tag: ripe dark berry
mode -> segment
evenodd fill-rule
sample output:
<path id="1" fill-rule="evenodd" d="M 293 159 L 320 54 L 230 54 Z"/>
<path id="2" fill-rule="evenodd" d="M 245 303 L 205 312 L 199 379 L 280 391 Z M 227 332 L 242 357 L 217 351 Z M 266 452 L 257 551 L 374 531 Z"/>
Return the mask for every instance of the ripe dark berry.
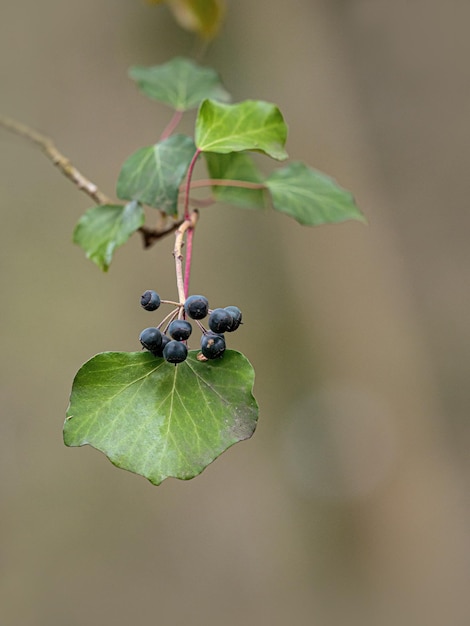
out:
<path id="1" fill-rule="evenodd" d="M 163 350 L 163 356 L 168 362 L 176 364 L 184 361 L 187 357 L 188 351 L 186 345 L 180 341 L 170 340 L 165 346 Z"/>
<path id="2" fill-rule="evenodd" d="M 184 307 L 185 311 L 188 316 L 193 319 L 198 320 L 205 318 L 208 312 L 209 305 L 208 300 L 204 296 L 198 295 L 192 295 L 185 300 Z"/>
<path id="3" fill-rule="evenodd" d="M 239 308 L 235 306 L 229 306 L 225 307 L 226 312 L 227 311 L 232 315 L 233 321 L 231 327 L 227 329 L 228 332 L 232 332 L 238 329 L 238 328 L 242 322 L 242 314 Z"/>
<path id="4" fill-rule="evenodd" d="M 158 309 L 161 303 L 160 297 L 155 291 L 151 290 L 146 290 L 141 297 L 141 305 L 145 310 L 152 311 Z"/>
<path id="5" fill-rule="evenodd" d="M 187 321 L 178 319 L 171 322 L 169 326 L 168 331 L 170 335 L 174 340 L 181 341 L 187 340 L 190 336 L 192 331 L 192 325 Z"/>
<path id="6" fill-rule="evenodd" d="M 207 333 L 202 335 L 201 342 L 201 351 L 204 356 L 208 359 L 213 359 L 218 358 L 222 356 L 226 348 L 225 340 L 223 335 L 212 333 Z"/>
<path id="7" fill-rule="evenodd" d="M 166 335 L 161 333 L 161 337 L 162 341 L 160 348 L 158 350 L 152 351 L 152 354 L 157 357 L 163 357 L 163 350 L 165 346 L 171 339 Z"/>
<path id="8" fill-rule="evenodd" d="M 159 329 L 152 327 L 143 330 L 140 335 L 139 339 L 143 347 L 153 353 L 158 351 L 162 345 L 162 335 Z"/>
<path id="9" fill-rule="evenodd" d="M 215 333 L 219 334 L 228 331 L 231 327 L 233 323 L 233 317 L 231 313 L 222 308 L 217 308 L 212 311 L 209 318 L 209 326 L 211 330 Z"/>

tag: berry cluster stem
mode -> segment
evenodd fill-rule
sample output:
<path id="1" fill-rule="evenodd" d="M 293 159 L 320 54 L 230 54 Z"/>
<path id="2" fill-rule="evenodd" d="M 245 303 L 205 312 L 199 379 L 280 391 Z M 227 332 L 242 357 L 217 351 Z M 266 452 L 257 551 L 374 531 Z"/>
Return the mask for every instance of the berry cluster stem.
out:
<path id="1" fill-rule="evenodd" d="M 187 296 L 189 291 L 189 285 L 191 268 L 192 256 L 193 245 L 194 231 L 194 227 L 190 227 L 187 233 L 186 246 L 186 258 L 185 265 L 184 282 L 184 286 L 185 300 Z"/>
<path id="2" fill-rule="evenodd" d="M 175 255 L 175 260 L 181 256 L 181 265 L 177 270 L 177 280 L 180 302 L 184 302 L 188 294 L 192 257 L 192 247 L 194 231 L 194 227 L 197 220 L 198 214 L 197 210 L 190 215 L 189 211 L 190 191 L 192 177 L 197 160 L 202 151 L 198 148 L 195 152 L 188 167 L 184 195 L 184 220 L 183 225 L 188 223 L 185 232 L 187 229 L 187 248 L 184 277 L 178 274 L 179 270 L 182 274 L 182 261 L 181 248 L 179 255 Z M 183 244 L 183 239 L 181 239 L 181 247 Z M 178 233 L 176 239 L 178 242 Z M 175 252 L 176 250 L 176 241 L 175 243 Z"/>
<path id="3" fill-rule="evenodd" d="M 186 233 L 188 233 L 188 235 L 193 232 L 199 216 L 199 212 L 195 209 L 188 216 L 176 231 L 175 244 L 173 254 L 175 261 L 176 277 L 179 301 L 182 305 L 185 302 L 187 294 L 185 288 L 185 281 L 183 273 L 183 258 L 182 250 Z M 190 266 L 191 257 L 187 257 L 185 266 L 186 270 L 191 267 Z M 189 273 L 187 273 L 188 279 L 189 281 Z"/>

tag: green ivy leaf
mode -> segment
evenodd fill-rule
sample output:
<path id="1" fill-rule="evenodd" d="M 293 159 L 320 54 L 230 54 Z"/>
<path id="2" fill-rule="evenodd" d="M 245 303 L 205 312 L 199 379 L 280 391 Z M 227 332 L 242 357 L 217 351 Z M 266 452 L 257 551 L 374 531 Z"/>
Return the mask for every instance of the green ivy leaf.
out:
<path id="1" fill-rule="evenodd" d="M 127 159 L 122 167 L 117 184 L 117 195 L 120 199 L 129 200 L 135 200 L 156 208 L 170 215 L 177 215 L 177 206 L 179 187 L 187 171 L 190 162 L 195 153 L 196 148 L 191 138 L 180 134 L 176 134 L 152 146 L 139 149 Z"/>
<path id="2" fill-rule="evenodd" d="M 99 266 L 103 271 L 107 271 L 112 260 L 114 250 L 125 243 L 134 232 L 143 225 L 145 218 L 142 206 L 136 202 L 131 202 L 125 205 L 100 205 L 87 210 L 78 222 L 74 230 L 73 241 L 85 251 L 87 257 Z"/>
<path id="3" fill-rule="evenodd" d="M 98 354 L 82 366 L 75 378 L 64 428 L 64 441 L 67 446 L 80 446 L 89 444 L 106 454 L 112 463 L 121 468 L 140 474 L 157 486 L 168 476 L 186 480 L 196 476 L 230 446 L 252 436 L 256 426 L 258 408 L 252 393 L 254 373 L 251 365 L 243 355 L 234 351 L 226 351 L 222 359 L 204 362 L 196 360 L 197 351 L 190 351 L 187 361 L 175 366 L 146 352 L 111 352 Z"/>
<path id="4" fill-rule="evenodd" d="M 224 88 L 217 72 L 211 68 L 201 66 L 191 60 L 181 57 L 177 57 L 162 65 L 150 67 L 135 66 L 129 70 L 130 77 L 136 81 L 140 89 L 149 97 L 164 103 L 179 111 L 184 111 L 198 107 L 204 99 L 209 98 L 216 100 L 229 101 L 231 96 Z"/>
<path id="5" fill-rule="evenodd" d="M 279 110 L 275 105 L 266 102 L 249 100 L 236 104 L 231 105 L 220 103 L 210 100 L 205 100 L 201 105 L 198 112 L 195 131 L 195 141 L 199 150 L 206 152 L 224 153 L 237 152 L 247 150 L 254 150 L 262 152 L 275 159 L 282 160 L 288 156 L 284 149 L 285 142 L 287 137 L 287 127 Z"/>
<path id="6" fill-rule="evenodd" d="M 328 223 L 335 223 L 351 219 L 366 222 L 365 218 L 357 206 L 351 193 L 342 188 L 332 179 L 324 174 L 313 169 L 301 162 L 294 162 L 272 173 L 265 182 L 271 194 L 274 209 L 294 217 L 300 224 L 313 226 Z"/>
<path id="7" fill-rule="evenodd" d="M 259 183 L 263 183 L 263 177 L 250 156 L 242 152 L 234 152 L 226 154 L 221 154 L 206 152 L 204 154 L 211 179 L 229 179 Z M 214 185 L 212 188 L 213 195 L 216 200 L 244 207 L 262 208 L 266 208 L 266 193 L 264 189 L 248 189 L 236 187 L 219 185 Z"/>

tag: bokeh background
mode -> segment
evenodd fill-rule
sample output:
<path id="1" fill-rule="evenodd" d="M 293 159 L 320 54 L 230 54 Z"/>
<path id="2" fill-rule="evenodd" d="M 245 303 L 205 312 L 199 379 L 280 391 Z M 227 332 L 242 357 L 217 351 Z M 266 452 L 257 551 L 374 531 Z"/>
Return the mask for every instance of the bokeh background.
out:
<path id="1" fill-rule="evenodd" d="M 470 263 L 470 143 L 469 3 L 459 0 L 292 0 L 231 0 L 222 34 L 210 47 L 203 61 L 218 68 L 235 99 L 258 98 L 278 103 L 290 127 L 289 154 L 327 172 L 353 191 L 370 224 L 350 223 L 308 230 L 282 215 L 217 206 L 204 211 L 196 237 L 193 289 L 220 303 L 238 303 L 247 322 L 233 340 L 255 365 L 260 418 L 254 439 L 235 446 L 191 482 L 168 480 L 158 489 L 140 477 L 114 468 L 103 455 L 90 448 L 68 449 L 62 445 L 61 429 L 73 377 L 82 363 L 101 350 L 138 350 L 137 336 L 149 319 L 137 304 L 142 291 L 151 287 L 168 297 L 175 296 L 171 237 L 144 253 L 137 237 L 118 252 L 108 275 L 103 274 L 70 242 L 74 223 L 91 202 L 60 175 L 36 148 L 0 129 L 1 380 L 0 459 L 0 623 L 5 626 L 192 624 L 196 626 L 234 625 L 464 625 L 470 623 L 469 585 Z M 113 194 L 120 165 L 131 152 L 158 139 L 170 111 L 140 95 L 126 73 L 131 64 L 157 64 L 194 50 L 194 37 L 178 28 L 165 6 L 153 7 L 140 0 L 4 2 L 0 5 L 0 110 L 52 136 L 60 149 L 106 193 Z"/>

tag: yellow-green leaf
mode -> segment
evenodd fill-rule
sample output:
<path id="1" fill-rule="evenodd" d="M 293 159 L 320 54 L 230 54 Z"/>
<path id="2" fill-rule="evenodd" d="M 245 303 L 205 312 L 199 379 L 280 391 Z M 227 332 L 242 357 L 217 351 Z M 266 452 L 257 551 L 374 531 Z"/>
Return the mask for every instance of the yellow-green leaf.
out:
<path id="1" fill-rule="evenodd" d="M 185 29 L 196 33 L 203 38 L 210 39 L 216 36 L 220 29 L 225 13 L 225 2 L 222 0 L 149 0 L 153 3 L 159 3 L 166 2 L 179 25 Z"/>
<path id="2" fill-rule="evenodd" d="M 205 99 L 200 106 L 196 122 L 195 135 L 195 142 L 200 151 L 228 154 L 226 153 L 248 150 L 259 151 L 278 160 L 286 159 L 288 155 L 284 148 L 287 136 L 287 128 L 280 111 L 276 105 L 262 101 L 247 100 L 240 103 L 230 105 Z"/>

